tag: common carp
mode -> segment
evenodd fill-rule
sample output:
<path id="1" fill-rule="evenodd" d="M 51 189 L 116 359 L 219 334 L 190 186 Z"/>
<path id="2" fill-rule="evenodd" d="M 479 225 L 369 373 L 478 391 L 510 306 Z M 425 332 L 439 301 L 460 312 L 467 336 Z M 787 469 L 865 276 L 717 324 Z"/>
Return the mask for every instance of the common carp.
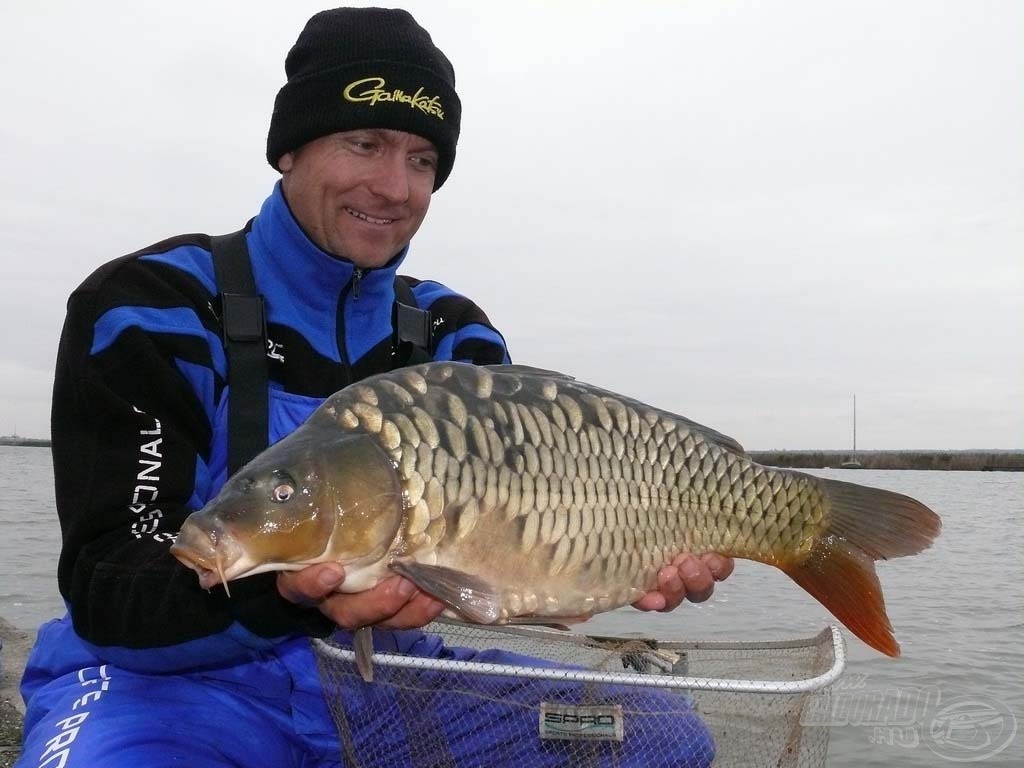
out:
<path id="1" fill-rule="evenodd" d="M 940 531 L 940 520 L 930 509 L 908 496 L 754 463 L 734 439 L 687 419 L 557 373 L 519 366 L 489 366 L 436 362 L 371 377 L 331 395 L 295 432 L 264 451 L 231 477 L 214 499 L 186 520 L 170 552 L 198 573 L 203 588 L 269 570 L 294 570 L 329 560 L 345 565 L 344 592 L 365 591 L 397 571 L 448 605 L 458 618 L 484 624 L 582 618 L 634 602 L 656 585 L 658 570 L 681 552 L 715 552 L 777 566 L 818 600 L 863 641 L 891 657 L 898 653 L 873 561 L 914 554 L 928 547 Z"/>

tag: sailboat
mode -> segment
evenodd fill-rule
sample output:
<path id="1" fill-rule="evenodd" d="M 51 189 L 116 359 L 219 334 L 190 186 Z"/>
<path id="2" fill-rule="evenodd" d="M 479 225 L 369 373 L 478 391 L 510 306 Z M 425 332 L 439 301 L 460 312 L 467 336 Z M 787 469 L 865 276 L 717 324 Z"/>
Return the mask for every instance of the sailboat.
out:
<path id="1" fill-rule="evenodd" d="M 862 468 L 862 464 L 856 459 L 856 453 L 857 449 L 856 442 L 856 394 L 853 397 L 853 449 L 850 459 L 841 463 L 841 468 L 850 469 L 858 469 Z"/>

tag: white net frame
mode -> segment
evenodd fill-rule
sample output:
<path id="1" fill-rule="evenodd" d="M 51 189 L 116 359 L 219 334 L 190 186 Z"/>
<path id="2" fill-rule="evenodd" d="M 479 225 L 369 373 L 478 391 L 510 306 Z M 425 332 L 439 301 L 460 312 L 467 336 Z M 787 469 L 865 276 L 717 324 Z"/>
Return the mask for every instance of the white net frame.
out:
<path id="1" fill-rule="evenodd" d="M 830 706 L 830 690 L 845 669 L 846 653 L 841 631 L 832 625 L 812 637 L 777 641 L 680 641 L 625 637 L 603 637 L 531 627 L 486 627 L 439 621 L 424 630 L 443 639 L 445 646 L 476 651 L 495 649 L 528 657 L 538 665 L 379 652 L 373 654 L 374 682 L 364 684 L 355 668 L 355 654 L 345 637 L 313 641 L 329 706 L 338 726 L 344 766 L 568 765 L 651 766 L 657 765 L 780 766 L 803 768 L 826 765 L 829 728 L 802 724 L 804 712 Z M 552 707 L 557 711 L 602 712 L 617 706 L 621 737 L 547 741 L 541 734 Z M 466 734 L 479 727 L 481 711 L 487 713 L 488 729 L 468 752 Z M 693 731 L 694 714 L 707 733 Z M 504 718 L 511 724 L 500 730 L 491 726 Z M 378 721 L 392 724 L 387 731 L 376 731 Z"/>

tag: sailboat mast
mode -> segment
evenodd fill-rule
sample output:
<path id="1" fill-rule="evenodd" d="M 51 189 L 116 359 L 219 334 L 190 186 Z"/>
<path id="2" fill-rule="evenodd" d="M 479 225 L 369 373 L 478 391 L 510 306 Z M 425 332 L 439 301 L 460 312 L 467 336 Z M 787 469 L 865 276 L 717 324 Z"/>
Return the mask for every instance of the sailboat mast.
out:
<path id="1" fill-rule="evenodd" d="M 856 445 L 856 394 L 853 397 L 853 451 L 855 452 L 857 448 Z"/>

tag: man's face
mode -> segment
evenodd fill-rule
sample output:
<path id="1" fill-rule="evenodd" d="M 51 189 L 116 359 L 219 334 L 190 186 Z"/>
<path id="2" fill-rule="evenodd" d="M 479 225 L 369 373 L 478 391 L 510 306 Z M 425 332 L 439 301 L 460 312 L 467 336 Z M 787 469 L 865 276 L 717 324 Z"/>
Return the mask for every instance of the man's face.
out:
<path id="1" fill-rule="evenodd" d="M 358 267 L 370 268 L 383 266 L 409 243 L 423 221 L 431 199 L 439 154 L 431 142 L 416 135 L 394 130 L 364 129 L 331 134 L 314 140 L 281 157 L 279 164 L 285 197 L 293 213 L 308 236 L 325 251 L 349 260 Z"/>

